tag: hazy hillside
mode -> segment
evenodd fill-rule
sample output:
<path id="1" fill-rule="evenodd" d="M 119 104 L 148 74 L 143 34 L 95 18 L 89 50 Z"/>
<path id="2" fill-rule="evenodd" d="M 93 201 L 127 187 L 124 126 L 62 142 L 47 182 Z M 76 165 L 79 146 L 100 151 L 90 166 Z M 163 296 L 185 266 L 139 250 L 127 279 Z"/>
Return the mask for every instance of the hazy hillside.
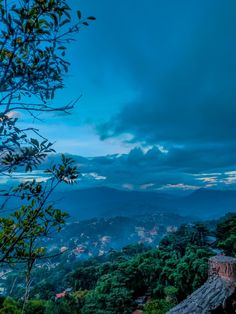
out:
<path id="1" fill-rule="evenodd" d="M 229 212 L 236 212 L 236 190 L 218 190 L 200 189 L 187 196 L 180 200 L 179 199 L 178 208 L 182 213 L 187 213 L 196 215 L 200 217 L 207 218 L 212 218 L 221 216 Z"/>
<path id="2" fill-rule="evenodd" d="M 191 218 L 184 217 L 171 213 L 160 213 L 130 217 L 119 216 L 111 218 L 95 218 L 88 220 L 84 220 L 67 224 L 60 233 L 44 240 L 46 245 L 51 250 L 58 250 L 62 247 L 68 247 L 70 252 L 73 251 L 76 256 L 84 258 L 91 256 L 103 255 L 111 249 L 120 249 L 125 246 L 130 244 L 141 243 L 149 246 L 156 247 L 164 235 L 175 232 L 180 225 L 191 221 Z"/>
<path id="3" fill-rule="evenodd" d="M 73 220 L 82 219 L 88 219 L 96 217 L 100 218 L 103 217 L 126 216 L 141 215 L 149 213 L 161 212 L 168 213 L 174 213 L 185 216 L 190 216 L 197 219 L 201 218 L 206 219 L 216 218 L 230 212 L 236 212 L 236 190 L 216 190 L 200 189 L 187 195 L 169 194 L 154 192 L 130 191 L 120 190 L 104 187 L 96 187 L 96 188 L 64 190 L 57 191 L 53 194 L 52 199 L 59 208 L 69 212 Z M 17 199 L 11 199 L 11 206 L 18 206 Z"/>
<path id="4" fill-rule="evenodd" d="M 169 212 L 173 212 L 184 215 L 200 218 L 213 218 L 218 217 L 228 212 L 234 212 L 236 209 L 236 191 L 224 191 L 201 189 L 186 196 L 179 196 L 154 192 L 123 191 L 104 187 L 99 188 L 81 189 L 66 191 L 61 191 L 55 194 L 54 197 L 60 205 L 60 207 L 70 212 L 71 216 L 77 219 L 88 219 L 94 217 L 109 217 L 119 215 L 131 216 L 139 214 L 152 213 L 158 211 Z"/>
<path id="5" fill-rule="evenodd" d="M 177 197 L 151 192 L 124 191 L 103 187 L 99 188 L 95 188 L 72 190 L 64 192 L 62 191 L 55 193 L 53 197 L 57 200 L 60 207 L 70 212 L 73 217 L 81 219 L 86 219 L 94 217 L 108 217 L 120 215 L 132 215 L 143 214 L 147 212 L 154 212 L 158 210 L 168 211 L 170 202 L 177 201 Z"/>

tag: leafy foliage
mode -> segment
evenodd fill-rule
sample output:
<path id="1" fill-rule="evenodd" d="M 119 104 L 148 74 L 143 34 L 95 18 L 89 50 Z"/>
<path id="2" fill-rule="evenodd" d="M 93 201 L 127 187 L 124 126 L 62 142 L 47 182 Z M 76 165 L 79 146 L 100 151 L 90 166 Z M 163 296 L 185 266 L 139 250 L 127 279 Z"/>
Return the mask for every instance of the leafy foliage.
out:
<path id="1" fill-rule="evenodd" d="M 66 0 L 38 0 L 6 1 L 0 0 L 0 90 L 1 94 L 0 101 L 1 110 L 0 115 L 0 173 L 10 176 L 20 169 L 26 172 L 38 167 L 48 154 L 53 152 L 52 143 L 42 136 L 37 129 L 30 127 L 22 128 L 19 123 L 19 119 L 24 111 L 28 116 L 38 119 L 39 114 L 43 112 L 53 112 L 57 111 L 66 113 L 75 106 L 76 100 L 62 107 L 55 107 L 51 104 L 56 92 L 64 87 L 63 78 L 68 71 L 69 63 L 65 58 L 67 46 L 73 39 L 73 35 L 83 27 L 88 25 L 90 20 L 94 20 L 93 17 L 83 18 L 79 13 L 77 22 L 72 25 L 71 9 Z M 17 263 L 24 263 L 26 267 L 26 287 L 22 312 L 25 312 L 31 283 L 30 276 L 33 267 L 36 260 L 44 257 L 47 251 L 40 243 L 40 239 L 60 230 L 68 215 L 55 207 L 53 203 L 49 200 L 52 193 L 60 183 L 73 184 L 78 177 L 78 171 L 74 164 L 73 160 L 62 155 L 62 162 L 47 170 L 48 178 L 46 183 L 33 181 L 23 182 L 3 192 L 5 199 L 1 207 L 3 213 L 0 217 L 0 261 L 1 265 L 5 263 L 13 265 Z M 14 305 L 11 300 L 5 300 L 4 310 L 9 314 Z M 8 201 L 12 198 L 19 200 L 19 206 L 15 209 L 10 206 Z"/>
<path id="2" fill-rule="evenodd" d="M 39 239 L 60 230 L 69 214 L 53 207 L 52 203 L 48 201 L 49 197 L 58 185 L 61 182 L 72 183 L 77 179 L 78 175 L 77 169 L 75 167 L 71 167 L 72 160 L 63 156 L 62 163 L 61 165 L 53 166 L 56 170 L 47 170 L 53 175 L 46 184 L 34 181 L 28 181 L 21 183 L 16 187 L 12 188 L 5 196 L 15 197 L 24 202 L 23 205 L 8 216 L 0 218 L 0 241 L 1 245 L 0 256 L 0 262 L 16 263 L 19 259 L 21 261 L 34 260 L 43 256 L 45 252 L 45 248 L 38 246 Z"/>
<path id="3" fill-rule="evenodd" d="M 218 224 L 217 227 L 216 231 L 216 235 L 218 239 L 218 246 L 224 250 L 227 255 L 235 256 L 236 258 L 236 214 L 228 214 L 223 220 L 223 221 Z"/>
<path id="4" fill-rule="evenodd" d="M 206 237 L 210 234 L 203 224 L 182 225 L 177 232 L 166 236 L 161 242 L 159 248 L 155 249 L 146 248 L 142 245 L 130 245 L 120 251 L 113 252 L 104 257 L 99 257 L 83 261 L 76 262 L 69 266 L 65 260 L 53 271 L 47 271 L 42 278 L 39 268 L 34 275 L 36 284 L 32 289 L 30 294 L 32 301 L 37 300 L 45 308 L 43 313 L 77 313 L 81 314 L 96 313 L 132 313 L 136 308 L 141 309 L 146 313 L 165 313 L 176 304 L 182 300 L 204 283 L 207 277 L 208 260 L 213 254 L 213 250 L 206 245 Z M 231 237 L 234 233 L 233 222 L 234 216 L 230 215 L 218 223 L 217 232 L 221 239 L 224 224 L 228 222 L 231 227 L 226 237 Z M 54 300 L 55 295 L 69 287 L 73 289 L 63 299 Z M 203 238 L 196 238 L 196 233 L 204 234 Z M 34 313 L 33 310 L 26 313 Z"/>
<path id="5" fill-rule="evenodd" d="M 84 262 L 80 262 L 77 267 L 66 275 L 60 274 L 63 278 L 61 290 L 65 287 L 74 287 L 75 293 L 81 293 L 78 291 L 86 291 L 83 297 L 82 307 L 75 313 L 131 313 L 137 306 L 136 299 L 142 296 L 149 296 L 152 301 L 148 302 L 144 308 L 147 313 L 154 313 L 158 308 L 158 312 L 162 313 L 184 298 L 203 283 L 207 277 L 207 269 L 208 259 L 212 254 L 208 248 L 204 246 L 193 244 L 195 241 L 192 236 L 192 232 L 195 232 L 195 225 L 182 227 L 178 233 L 170 235 L 163 239 L 159 249 L 149 249 L 145 251 L 142 245 L 132 245 L 125 248 L 120 252 L 109 254 L 105 259 L 92 259 Z M 45 289 L 41 286 L 38 290 L 36 286 L 32 291 L 34 295 L 38 294 L 42 296 L 40 292 Z M 52 276 L 49 282 L 55 287 Z M 187 233 L 188 235 L 188 241 L 185 239 Z M 47 296 L 51 296 L 50 291 Z M 63 302 L 68 302 L 65 298 Z"/>
<path id="6" fill-rule="evenodd" d="M 164 314 L 172 308 L 175 304 L 167 301 L 165 299 L 162 299 L 158 300 L 154 300 L 149 302 L 144 306 L 144 310 L 143 313 L 146 314 Z"/>
<path id="7" fill-rule="evenodd" d="M 78 23 L 71 25 L 71 9 L 65 0 L 26 0 L 9 2 L 0 0 L 0 9 L 1 36 L 0 41 L 0 89 L 1 93 L 0 102 L 1 107 L 0 118 L 1 123 L 0 130 L 0 172 L 11 172 L 16 170 L 19 166 L 24 167 L 27 172 L 38 166 L 48 153 L 53 152 L 52 144 L 44 137 L 42 142 L 30 136 L 41 137 L 38 130 L 34 128 L 28 128 L 22 129 L 17 126 L 19 112 L 25 111 L 35 118 L 42 112 L 48 112 L 59 111 L 67 113 L 75 105 L 76 101 L 61 107 L 53 107 L 50 102 L 54 97 L 56 91 L 64 87 L 63 78 L 70 64 L 65 58 L 67 46 L 73 39 L 72 35 L 95 18 L 91 17 L 82 19 L 80 12 Z"/>
<path id="8" fill-rule="evenodd" d="M 51 142 L 41 136 L 38 130 L 31 128 L 22 129 L 18 123 L 19 118 L 22 111 L 37 119 L 39 114 L 43 112 L 58 111 L 67 112 L 74 106 L 74 102 L 62 107 L 54 108 L 49 101 L 53 99 L 56 91 L 63 88 L 63 76 L 68 70 L 69 63 L 65 58 L 67 46 L 73 39 L 72 35 L 80 30 L 86 20 L 94 20 L 93 16 L 82 20 L 81 13 L 76 24 L 71 24 L 71 9 L 65 0 L 24 0 L 20 1 L 0 1 L 0 21 L 1 25 L 0 52 L 0 89 L 1 93 L 0 102 L 1 107 L 0 120 L 0 172 L 10 175 L 19 169 L 27 171 L 31 171 L 39 166 L 49 153 L 54 152 Z M 6 263 L 25 262 L 29 260 L 29 255 L 31 262 L 44 255 L 45 251 L 43 247 L 38 246 L 38 240 L 41 236 L 45 236 L 56 230 L 59 231 L 67 216 L 48 202 L 50 196 L 59 183 L 73 184 L 78 176 L 78 171 L 70 158 L 62 156 L 62 163 L 47 170 L 48 178 L 48 183 L 32 182 L 25 182 L 4 192 L 5 200 L 0 209 L 10 212 L 1 216 L 0 221 L 0 263 Z M 23 203 L 15 210 L 8 207 L 9 199 L 15 197 Z"/>
<path id="9" fill-rule="evenodd" d="M 1 92 L 5 93 L 4 101 L 5 109 L 5 113 L 9 112 L 9 105 L 13 105 L 12 110 L 45 110 L 47 111 L 52 109 L 47 104 L 47 100 L 53 99 L 57 89 L 63 88 L 63 76 L 68 70 L 69 62 L 64 59 L 66 48 L 65 44 L 72 40 L 71 34 L 79 31 L 81 26 L 89 20 L 93 19 L 92 17 L 81 19 L 82 15 L 78 13 L 79 21 L 71 26 L 71 17 L 70 13 L 71 9 L 66 0 L 23 0 L 21 1 L 12 1 L 9 5 L 2 1 L 0 3 L 0 17 L 2 38 L 0 42 L 1 48 L 0 58 L 1 62 L 0 67 L 0 80 Z M 26 103 L 24 98 L 36 96 L 43 102 L 39 104 Z M 14 105 L 12 102 L 8 103 L 9 98 L 14 90 Z"/>
<path id="10" fill-rule="evenodd" d="M 0 313 L 3 314 L 19 314 L 21 313 L 18 303 L 14 300 L 10 298 L 6 298 L 3 303 L 2 306 L 1 310 L 0 308 Z"/>

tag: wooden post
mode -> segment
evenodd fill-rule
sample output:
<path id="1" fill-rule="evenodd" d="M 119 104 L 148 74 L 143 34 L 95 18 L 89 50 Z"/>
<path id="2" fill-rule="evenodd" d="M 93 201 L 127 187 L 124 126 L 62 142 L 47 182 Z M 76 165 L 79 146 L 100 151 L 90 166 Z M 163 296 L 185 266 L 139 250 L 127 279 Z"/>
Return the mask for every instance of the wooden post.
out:
<path id="1" fill-rule="evenodd" d="M 227 256 L 223 256 L 219 255 L 220 256 L 215 256 L 209 259 L 209 277 L 216 276 L 218 276 L 225 280 L 230 281 L 235 284 L 236 280 L 236 258 L 231 257 Z"/>

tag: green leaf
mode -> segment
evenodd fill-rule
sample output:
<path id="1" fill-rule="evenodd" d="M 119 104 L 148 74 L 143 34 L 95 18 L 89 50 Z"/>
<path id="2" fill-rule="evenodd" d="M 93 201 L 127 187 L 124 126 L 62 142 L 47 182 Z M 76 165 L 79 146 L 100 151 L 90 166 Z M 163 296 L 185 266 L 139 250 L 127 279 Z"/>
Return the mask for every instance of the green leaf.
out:
<path id="1" fill-rule="evenodd" d="M 78 10 L 77 13 L 78 18 L 81 19 L 82 16 L 81 11 Z"/>
<path id="2" fill-rule="evenodd" d="M 35 139 L 31 138 L 31 143 L 36 146 L 38 147 L 39 145 L 39 143 L 37 139 Z"/>

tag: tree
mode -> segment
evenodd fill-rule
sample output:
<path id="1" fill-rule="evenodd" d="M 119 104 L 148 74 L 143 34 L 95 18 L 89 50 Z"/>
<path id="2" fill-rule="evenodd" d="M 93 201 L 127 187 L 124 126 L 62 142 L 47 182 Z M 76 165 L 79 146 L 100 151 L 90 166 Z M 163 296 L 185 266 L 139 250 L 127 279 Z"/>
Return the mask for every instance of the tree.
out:
<path id="1" fill-rule="evenodd" d="M 48 154 L 54 151 L 51 143 L 40 134 L 39 130 L 32 128 L 20 128 L 19 123 L 19 115 L 24 112 L 35 119 L 39 118 L 38 114 L 58 111 L 68 113 L 74 106 L 77 100 L 61 107 L 55 107 L 51 104 L 56 91 L 64 87 L 63 78 L 68 69 L 69 63 L 65 58 L 67 46 L 73 39 L 73 34 L 78 32 L 83 27 L 88 26 L 88 22 L 95 19 L 91 17 L 83 19 L 80 11 L 77 11 L 78 22 L 71 25 L 71 9 L 65 0 L 33 0 L 9 1 L 0 0 L 0 19 L 1 27 L 0 50 L 0 123 L 0 174 L 11 175 L 16 171 L 23 168 L 26 172 L 38 167 Z M 52 166 L 47 172 L 49 177 L 46 183 L 31 181 L 21 183 L 4 192 L 4 201 L 0 209 L 5 212 L 0 218 L 0 263 L 5 264 L 25 263 L 26 267 L 26 289 L 24 298 L 26 303 L 29 297 L 30 279 L 30 274 L 36 260 L 43 258 L 46 252 L 45 248 L 40 243 L 39 239 L 61 229 L 68 215 L 55 207 L 49 199 L 56 187 L 61 183 L 71 184 L 75 183 L 79 173 L 72 159 L 63 156 L 60 164 Z M 10 198 L 15 198 L 22 203 L 16 209 L 8 208 Z"/>
<path id="2" fill-rule="evenodd" d="M 216 235 L 218 242 L 218 246 L 224 250 L 227 255 L 236 256 L 236 214 L 231 214 L 226 215 L 226 217 L 219 223 L 218 224 L 216 230 Z"/>
<path id="3" fill-rule="evenodd" d="M 98 286 L 96 289 L 88 293 L 85 299 L 85 304 L 82 310 L 82 314 L 96 313 L 113 314 L 111 313 L 124 314 L 132 313 L 132 310 L 134 310 L 134 305 L 132 299 L 132 292 L 122 286 L 112 287 L 110 293 L 106 293 L 100 289 L 102 287 Z"/>
<path id="4" fill-rule="evenodd" d="M 0 19 L 1 27 L 0 54 L 0 90 L 1 94 L 0 101 L 1 108 L 0 119 L 2 123 L 0 130 L 0 138 L 1 142 L 0 149 L 0 172 L 13 171 L 18 166 L 24 166 L 26 170 L 30 170 L 41 162 L 44 157 L 52 150 L 52 144 L 45 139 L 41 144 L 36 140 L 27 137 L 27 134 L 39 135 L 38 129 L 30 128 L 22 129 L 16 126 L 18 113 L 24 111 L 34 118 L 38 119 L 38 114 L 42 112 L 47 112 L 58 111 L 68 113 L 68 111 L 74 107 L 76 100 L 62 107 L 53 107 L 50 102 L 54 97 L 56 91 L 64 87 L 63 78 L 68 69 L 69 63 L 65 58 L 67 46 L 73 39 L 72 35 L 80 30 L 81 26 L 88 26 L 88 20 L 94 19 L 92 16 L 82 20 L 80 11 L 76 11 L 79 19 L 76 24 L 71 25 L 71 21 L 70 8 L 65 0 L 33 0 L 11 1 L 10 4 L 6 1 L 0 0 Z"/>
<path id="5" fill-rule="evenodd" d="M 206 245 L 206 238 L 209 233 L 209 231 L 205 225 L 201 223 L 196 223 L 193 227 L 193 231 L 191 239 L 191 243 L 194 244 L 198 244 L 196 245 L 202 246 Z"/>
<path id="6" fill-rule="evenodd" d="M 143 313 L 146 314 L 164 314 L 172 308 L 175 304 L 163 299 L 158 299 L 160 300 L 153 300 L 145 304 Z"/>
<path id="7" fill-rule="evenodd" d="M 178 296 L 179 300 L 184 299 L 188 295 L 198 288 L 206 281 L 208 274 L 208 259 L 212 256 L 212 252 L 211 252 L 206 248 L 199 247 L 195 245 L 188 245 L 186 249 L 185 255 L 178 260 L 176 267 L 172 271 L 169 276 L 170 283 L 178 289 Z"/>
<path id="8" fill-rule="evenodd" d="M 41 300 L 30 300 L 27 304 L 25 311 L 26 314 L 33 314 L 35 313 L 40 314 L 44 314 L 46 310 L 47 303 L 45 301 Z"/>
<path id="9" fill-rule="evenodd" d="M 0 310 L 0 314 L 20 314 L 21 312 L 19 306 L 16 301 L 10 298 L 6 298 L 3 303 L 3 305 L 1 309 Z"/>

